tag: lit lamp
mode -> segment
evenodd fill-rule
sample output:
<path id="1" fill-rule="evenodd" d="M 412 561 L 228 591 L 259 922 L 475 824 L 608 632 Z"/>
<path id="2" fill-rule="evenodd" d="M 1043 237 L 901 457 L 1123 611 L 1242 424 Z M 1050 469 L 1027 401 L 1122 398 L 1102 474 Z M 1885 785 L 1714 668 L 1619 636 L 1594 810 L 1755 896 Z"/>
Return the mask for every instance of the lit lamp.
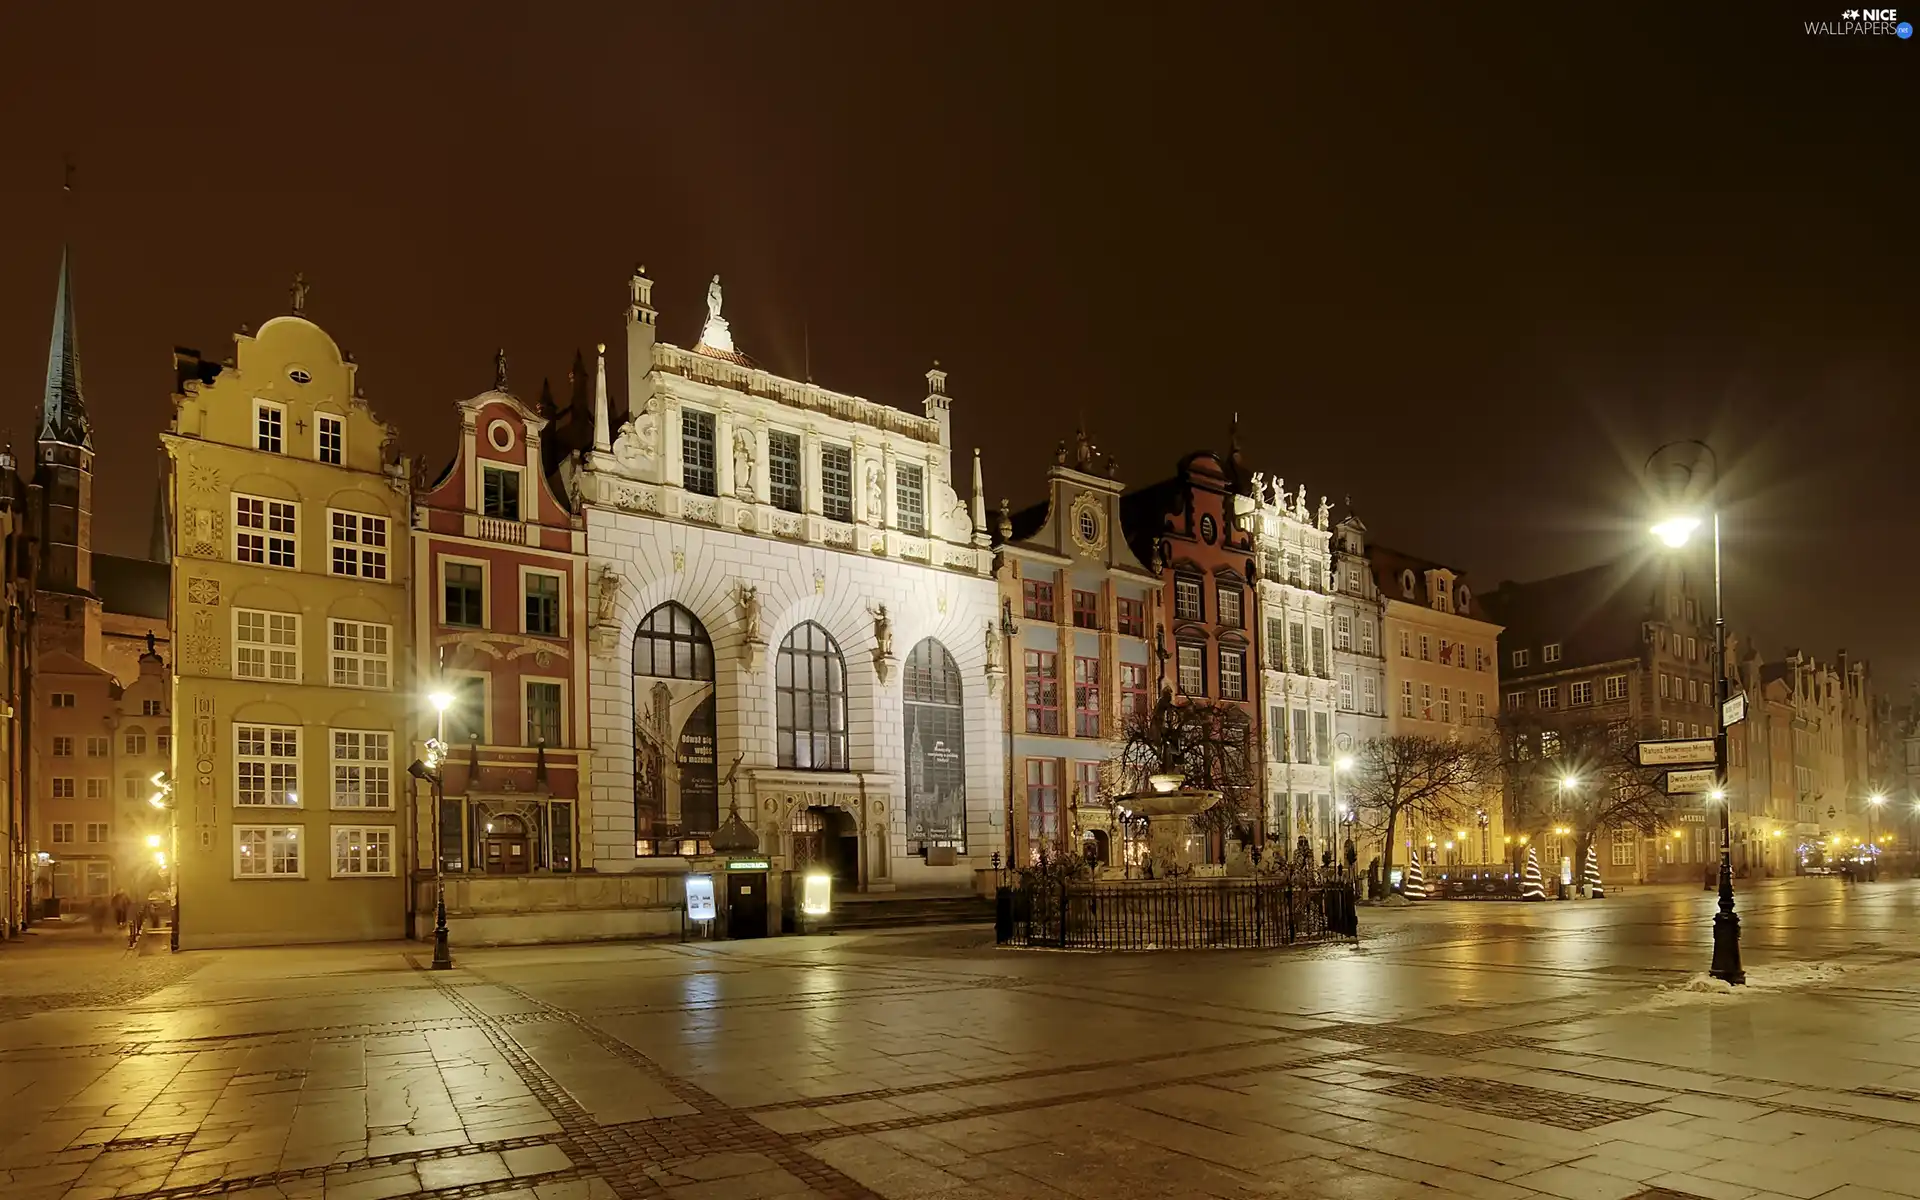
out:
<path id="1" fill-rule="evenodd" d="M 815 871 L 804 876 L 801 900 L 802 913 L 811 917 L 825 916 L 831 912 L 832 877 L 828 873 Z"/>
<path id="2" fill-rule="evenodd" d="M 1718 911 L 1714 917 L 1711 975 L 1735 986 L 1746 982 L 1739 949 L 1739 921 L 1735 910 L 1731 861 L 1730 804 L 1720 803 L 1720 858 Z M 1717 503 L 1708 505 L 1711 524 L 1714 592 L 1713 687 L 1714 770 L 1716 779 L 1726 779 L 1727 746 L 1725 719 L 1727 696 L 1725 651 L 1726 639 L 1720 556 L 1720 516 Z M 1689 440 L 1659 446 L 1647 460 L 1646 473 L 1652 476 L 1657 460 L 1676 486 L 1669 501 L 1688 506 L 1713 497 L 1694 494 L 1693 481 L 1703 455 L 1712 469 L 1711 488 L 1717 492 L 1721 480 L 1716 453 L 1705 441 Z M 1683 509 L 1665 514 L 1650 530 L 1661 544 L 1676 550 L 1686 547 L 1707 522 L 1696 512 Z"/>
<path id="3" fill-rule="evenodd" d="M 444 805 L 444 763 L 447 756 L 447 748 L 444 738 L 445 711 L 455 702 L 452 693 L 438 689 L 426 697 L 436 713 L 436 735 L 425 743 L 423 759 L 415 760 L 408 769 L 410 775 L 431 785 L 434 807 L 434 846 L 433 853 L 436 894 L 436 921 L 431 968 L 435 970 L 451 969 L 452 965 L 445 907 L 442 820 Z"/>
<path id="4" fill-rule="evenodd" d="M 1871 848 L 1876 844 L 1877 840 L 1874 835 L 1874 819 L 1876 811 L 1886 802 L 1886 795 L 1877 791 L 1868 796 L 1868 842 Z M 1877 874 L 1877 849 L 1874 848 L 1868 876 L 1869 880 L 1874 879 Z"/>

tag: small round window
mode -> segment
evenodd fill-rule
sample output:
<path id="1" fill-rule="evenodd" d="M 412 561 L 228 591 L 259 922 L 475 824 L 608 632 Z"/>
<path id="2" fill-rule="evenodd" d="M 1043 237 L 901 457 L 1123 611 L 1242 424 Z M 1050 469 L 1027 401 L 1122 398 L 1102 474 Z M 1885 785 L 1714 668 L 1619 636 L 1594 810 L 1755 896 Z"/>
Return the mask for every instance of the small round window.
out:
<path id="1" fill-rule="evenodd" d="M 1204 514 L 1201 519 L 1200 528 L 1202 538 L 1209 543 L 1215 542 L 1217 534 L 1217 527 L 1214 517 L 1210 514 Z"/>
<path id="2" fill-rule="evenodd" d="M 1412 599 L 1415 594 L 1415 582 L 1413 572 L 1409 570 L 1403 570 L 1401 577 L 1401 584 L 1404 596 L 1408 599 Z"/>
<path id="3" fill-rule="evenodd" d="M 1090 511 L 1082 511 L 1079 515 L 1079 530 L 1081 538 L 1084 542 L 1091 544 L 1098 540 L 1099 527 L 1097 517 Z"/>
<path id="4" fill-rule="evenodd" d="M 503 420 L 495 420 L 489 424 L 487 431 L 488 441 L 495 450 L 504 452 L 511 449 L 514 444 L 514 433 L 510 424 Z"/>
<path id="5" fill-rule="evenodd" d="M 310 383 L 312 377 L 310 373 L 304 369 L 295 367 L 289 370 L 288 377 L 297 384 L 304 385 Z"/>

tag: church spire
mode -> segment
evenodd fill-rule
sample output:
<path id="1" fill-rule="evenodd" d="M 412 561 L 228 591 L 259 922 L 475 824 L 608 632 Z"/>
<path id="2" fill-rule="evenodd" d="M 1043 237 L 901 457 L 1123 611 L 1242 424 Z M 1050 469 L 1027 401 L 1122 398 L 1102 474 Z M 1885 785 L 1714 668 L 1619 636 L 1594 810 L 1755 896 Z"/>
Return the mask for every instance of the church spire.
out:
<path id="1" fill-rule="evenodd" d="M 69 251 L 63 247 L 47 370 L 40 441 L 77 446 L 91 452 L 91 437 L 82 390 L 76 331 L 73 309 Z"/>

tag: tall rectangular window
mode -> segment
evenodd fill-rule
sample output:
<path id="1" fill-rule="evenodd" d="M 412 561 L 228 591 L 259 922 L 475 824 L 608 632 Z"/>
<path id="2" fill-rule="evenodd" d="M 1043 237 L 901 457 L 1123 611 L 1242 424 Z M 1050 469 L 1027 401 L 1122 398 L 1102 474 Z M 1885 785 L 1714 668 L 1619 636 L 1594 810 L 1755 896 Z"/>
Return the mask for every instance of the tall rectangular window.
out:
<path id="1" fill-rule="evenodd" d="M 330 572 L 335 575 L 385 581 L 388 576 L 388 519 L 383 517 L 339 511 L 329 511 L 329 530 Z"/>
<path id="2" fill-rule="evenodd" d="M 1089 590 L 1073 589 L 1072 594 L 1072 622 L 1075 627 L 1090 629 L 1098 629 L 1098 593 Z"/>
<path id="3" fill-rule="evenodd" d="M 688 491 L 710 496 L 717 495 L 716 453 L 716 424 L 714 414 L 688 408 L 682 410 L 682 451 L 683 485 Z"/>
<path id="4" fill-rule="evenodd" d="M 329 620 L 330 678 L 333 687 L 384 689 L 390 687 L 390 625 L 351 621 Z"/>
<path id="5" fill-rule="evenodd" d="M 1335 647 L 1339 650 L 1350 650 L 1352 646 L 1352 618 L 1350 614 L 1342 613 L 1336 615 L 1335 638 Z"/>
<path id="6" fill-rule="evenodd" d="M 1312 746 L 1308 710 L 1301 708 L 1292 709 L 1292 732 L 1291 761 L 1304 764 L 1312 761 Z"/>
<path id="7" fill-rule="evenodd" d="M 556 682 L 528 681 L 526 685 L 526 712 L 527 718 L 526 745 L 561 746 L 562 722 L 562 685 Z"/>
<path id="8" fill-rule="evenodd" d="M 90 758 L 103 758 L 109 755 L 109 738 L 102 736 L 89 736 L 86 741 L 86 755 Z"/>
<path id="9" fill-rule="evenodd" d="M 1419 637 L 1419 656 L 1422 661 L 1432 661 L 1432 649 L 1430 636 L 1422 633 Z"/>
<path id="10" fill-rule="evenodd" d="M 1399 654 L 1402 658 L 1411 656 L 1410 641 L 1410 634 L 1404 630 L 1399 633 Z"/>
<path id="11" fill-rule="evenodd" d="M 1028 649 L 1024 654 L 1025 728 L 1028 733 L 1055 734 L 1060 733 L 1059 680 L 1056 653 Z"/>
<path id="12" fill-rule="evenodd" d="M 1121 715 L 1123 720 L 1130 718 L 1144 718 L 1151 708 L 1151 696 L 1147 676 L 1146 664 L 1121 663 L 1119 669 Z"/>
<path id="13" fill-rule="evenodd" d="M 1243 626 L 1242 609 L 1243 596 L 1240 588 L 1236 585 L 1220 582 L 1216 582 L 1216 604 L 1219 624 L 1226 627 L 1239 628 Z"/>
<path id="14" fill-rule="evenodd" d="M 300 827 L 277 827 L 235 826 L 235 875 L 240 878 L 305 877 L 300 848 L 302 832 Z"/>
<path id="15" fill-rule="evenodd" d="M 55 822 L 51 826 L 53 844 L 71 844 L 75 842 L 75 836 L 76 824 L 72 822 Z M 61 781 L 56 780 L 56 785 Z"/>
<path id="16" fill-rule="evenodd" d="M 926 531 L 925 509 L 924 467 L 897 463 L 894 470 L 897 527 L 907 533 L 922 534 Z"/>
<path id="17" fill-rule="evenodd" d="M 1375 631 L 1374 624 L 1366 618 L 1362 618 L 1359 625 L 1360 645 L 1360 652 L 1369 655 L 1373 655 L 1375 651 Z"/>
<path id="18" fill-rule="evenodd" d="M 1511 665 L 1515 668 L 1527 668 L 1530 663 L 1530 651 L 1526 649 L 1516 649 L 1511 654 Z"/>
<path id="19" fill-rule="evenodd" d="M 1432 685 L 1428 683 L 1421 683 L 1420 688 L 1420 716 L 1422 720 L 1432 720 L 1434 716 L 1433 705 L 1433 694 Z"/>
<path id="20" fill-rule="evenodd" d="M 234 728 L 236 772 L 235 804 L 239 806 L 299 806 L 299 728 L 291 726 L 236 724 Z"/>
<path id="21" fill-rule="evenodd" d="M 1316 624 L 1311 631 L 1312 669 L 1316 676 L 1326 678 L 1328 673 L 1325 628 Z"/>
<path id="22" fill-rule="evenodd" d="M 521 519 L 521 499 L 520 495 L 521 475 L 518 469 L 482 466 L 481 515 L 514 522 Z"/>
<path id="23" fill-rule="evenodd" d="M 391 734 L 386 731 L 331 730 L 332 805 L 337 808 L 359 808 L 386 809 L 392 807 Z"/>
<path id="24" fill-rule="evenodd" d="M 1323 711 L 1318 711 L 1313 714 L 1314 733 L 1314 762 L 1321 765 L 1326 765 L 1330 762 L 1332 745 L 1330 730 L 1330 715 Z"/>
<path id="25" fill-rule="evenodd" d="M 234 553 L 235 561 L 293 569 L 297 567 L 297 503 L 234 494 Z"/>
<path id="26" fill-rule="evenodd" d="M 1078 803 L 1089 808 L 1097 807 L 1104 803 L 1104 791 L 1100 778 L 1102 763 L 1096 760 L 1079 760 L 1074 763 L 1074 787 Z"/>
<path id="27" fill-rule="evenodd" d="M 1289 629 L 1289 634 L 1287 670 L 1292 673 L 1303 674 L 1308 671 L 1308 661 L 1306 645 L 1306 633 L 1304 624 L 1300 622 L 1291 622 Z"/>
<path id="28" fill-rule="evenodd" d="M 1030 861 L 1037 861 L 1040 845 L 1056 846 L 1058 842 L 1060 829 L 1058 761 L 1050 759 L 1031 759 L 1026 759 L 1027 819 Z"/>
<path id="29" fill-rule="evenodd" d="M 395 873 L 393 858 L 393 828 L 389 826 L 332 826 L 334 860 L 332 874 L 336 877 L 389 876 Z"/>
<path id="30" fill-rule="evenodd" d="M 317 425 L 317 448 L 319 461 L 325 464 L 338 465 L 342 463 L 344 438 L 343 421 L 338 417 L 321 414 L 316 417 Z"/>
<path id="31" fill-rule="evenodd" d="M 1524 708 L 1525 699 L 1523 691 L 1511 691 L 1506 694 L 1505 706 L 1508 711 L 1518 711 Z"/>
<path id="32" fill-rule="evenodd" d="M 483 743 L 490 741 L 490 725 L 487 712 L 487 676 L 476 674 L 452 675 L 447 681 L 453 700 L 446 711 L 444 725 L 447 740 Z"/>
<path id="33" fill-rule="evenodd" d="M 1144 603 L 1139 600 L 1121 598 L 1116 601 L 1118 632 L 1123 635 L 1138 637 L 1145 637 Z"/>
<path id="34" fill-rule="evenodd" d="M 478 628 L 484 625 L 484 568 L 478 564 L 447 562 L 445 566 L 444 611 L 444 625 Z"/>
<path id="35" fill-rule="evenodd" d="M 801 512 L 803 505 L 803 486 L 801 462 L 801 440 L 798 434 L 775 430 L 768 433 L 768 467 L 769 501 L 777 508 L 791 512 Z"/>
<path id="36" fill-rule="evenodd" d="M 1341 711 L 1353 711 L 1355 699 L 1354 675 L 1350 672 L 1340 672 L 1338 678 L 1338 703 Z"/>
<path id="37" fill-rule="evenodd" d="M 139 756 L 146 754 L 147 742 L 147 737 L 144 731 L 133 731 L 124 735 L 125 753 L 131 756 Z"/>
<path id="38" fill-rule="evenodd" d="M 1268 653 L 1268 669 L 1284 669 L 1286 652 L 1286 623 L 1281 617 L 1269 616 L 1266 622 Z"/>
<path id="39" fill-rule="evenodd" d="M 1099 657 L 1076 657 L 1074 661 L 1074 687 L 1075 735 L 1081 737 L 1098 737 L 1101 733 L 1101 708 L 1100 687 L 1101 663 Z"/>
<path id="40" fill-rule="evenodd" d="M 1201 644 L 1192 642 L 1182 642 L 1177 645 L 1177 685 L 1181 694 L 1189 696 L 1206 696 L 1205 646 Z"/>
<path id="41" fill-rule="evenodd" d="M 1376 688 L 1376 682 L 1373 676 L 1369 675 L 1362 678 L 1362 711 L 1369 715 L 1379 715 L 1379 701 Z"/>
<path id="42" fill-rule="evenodd" d="M 299 682 L 299 616 L 295 614 L 235 609 L 235 649 L 234 672 L 236 678 L 292 682 Z"/>
<path id="43" fill-rule="evenodd" d="M 1452 693 L 1450 687 L 1442 687 L 1440 693 L 1440 714 L 1439 718 L 1442 723 L 1451 723 L 1452 717 Z"/>
<path id="44" fill-rule="evenodd" d="M 1227 700 L 1244 701 L 1246 697 L 1245 668 L 1245 650 L 1224 648 L 1219 649 L 1220 698 Z"/>
<path id="45" fill-rule="evenodd" d="M 280 406 L 264 402 L 256 402 L 255 408 L 256 420 L 256 450 L 278 454 L 283 452 L 284 411 Z"/>
<path id="46" fill-rule="evenodd" d="M 1287 723 L 1286 709 L 1278 705 L 1270 705 L 1267 709 L 1269 757 L 1273 762 L 1286 762 Z"/>
<path id="47" fill-rule="evenodd" d="M 1186 574 L 1178 574 L 1175 579 L 1174 592 L 1174 610 L 1176 619 L 1194 621 L 1203 620 L 1203 584 L 1200 577 Z"/>
<path id="48" fill-rule="evenodd" d="M 554 800 L 548 804 L 548 823 L 550 828 L 549 847 L 549 869 L 558 872 L 568 872 L 572 870 L 574 853 L 573 804 Z"/>
<path id="49" fill-rule="evenodd" d="M 1052 584 L 1035 580 L 1023 580 L 1023 616 L 1030 620 L 1050 622 L 1055 621 L 1054 589 Z"/>
<path id="50" fill-rule="evenodd" d="M 849 447 L 824 443 L 820 449 L 820 466 L 822 497 L 822 516 L 830 520 L 845 522 L 852 520 L 852 471 L 851 452 Z"/>
<path id="51" fill-rule="evenodd" d="M 1403 717 L 1411 718 L 1415 716 L 1415 700 L 1413 690 L 1413 683 L 1409 681 L 1403 681 L 1401 690 L 1402 710 Z"/>
<path id="52" fill-rule="evenodd" d="M 551 573 L 532 571 L 525 575 L 525 633 L 542 636 L 559 636 L 561 632 L 561 577 Z"/>

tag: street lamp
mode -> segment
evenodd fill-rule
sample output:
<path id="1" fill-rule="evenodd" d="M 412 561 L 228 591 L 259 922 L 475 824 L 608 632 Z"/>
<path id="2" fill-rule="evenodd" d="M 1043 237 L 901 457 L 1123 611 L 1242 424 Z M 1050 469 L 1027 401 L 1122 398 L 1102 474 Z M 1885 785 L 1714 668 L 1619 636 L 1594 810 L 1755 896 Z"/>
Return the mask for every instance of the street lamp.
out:
<path id="1" fill-rule="evenodd" d="M 1877 876 L 1877 868 L 1878 856 L 1874 834 L 1874 816 L 1877 809 L 1884 805 L 1886 798 L 1884 794 L 1877 791 L 1868 796 L 1868 842 L 1870 849 L 1870 857 L 1868 867 L 1868 879 L 1872 882 Z"/>
<path id="2" fill-rule="evenodd" d="M 1351 840 L 1353 832 L 1353 819 L 1341 805 L 1339 788 L 1341 775 L 1352 770 L 1356 762 L 1351 755 L 1341 754 L 1332 763 L 1332 795 L 1333 815 L 1347 825 L 1347 839 Z"/>
<path id="3" fill-rule="evenodd" d="M 432 848 L 436 890 L 436 922 L 431 969 L 446 970 L 452 967 L 445 906 L 442 837 L 444 764 L 447 754 L 444 732 L 445 712 L 453 702 L 453 695 L 441 689 L 430 694 L 428 699 L 436 711 L 436 736 L 425 743 L 425 760 L 416 760 L 409 768 L 410 774 L 431 784 L 434 807 Z"/>
<path id="4" fill-rule="evenodd" d="M 1746 982 L 1739 949 L 1739 920 L 1735 910 L 1731 862 L 1730 809 L 1721 791 L 1720 826 L 1721 833 L 1718 910 L 1714 919 L 1714 946 L 1709 974 L 1735 986 Z M 1714 589 L 1714 674 L 1713 689 L 1714 767 L 1717 780 L 1727 779 L 1727 732 L 1725 722 L 1727 691 L 1725 655 L 1726 639 L 1722 590 L 1719 507 L 1717 501 L 1710 506 Z M 1696 513 L 1681 512 L 1665 515 L 1650 531 L 1666 547 L 1684 549 L 1705 523 Z M 1716 452 L 1704 441 L 1690 440 L 1660 446 L 1646 461 L 1648 473 L 1665 451 L 1688 447 L 1704 452 L 1712 468 L 1712 488 L 1717 491 L 1721 482 Z M 1672 461 L 1684 485 L 1692 483 L 1694 465 Z M 1682 501 L 1692 497 L 1672 497 Z"/>

